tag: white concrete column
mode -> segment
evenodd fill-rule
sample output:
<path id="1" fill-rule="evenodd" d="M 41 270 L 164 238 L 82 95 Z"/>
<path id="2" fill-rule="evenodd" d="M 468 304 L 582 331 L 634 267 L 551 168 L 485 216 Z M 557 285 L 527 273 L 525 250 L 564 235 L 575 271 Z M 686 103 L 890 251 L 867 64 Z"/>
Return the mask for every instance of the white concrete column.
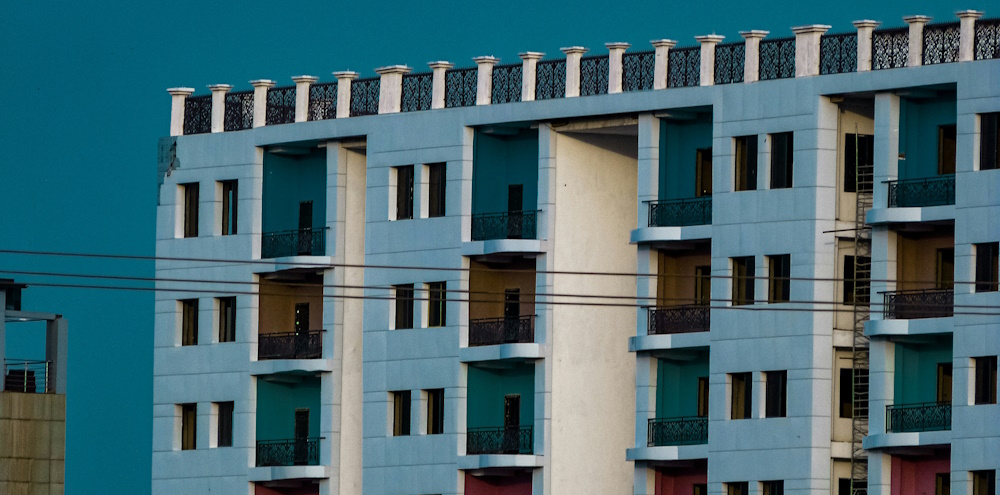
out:
<path id="1" fill-rule="evenodd" d="M 900 97 L 886 91 L 875 94 L 874 137 L 874 160 L 873 181 L 874 187 L 873 208 L 888 208 L 888 193 L 887 188 L 883 182 L 887 180 L 894 180 L 898 178 L 900 114 Z"/>
<path id="2" fill-rule="evenodd" d="M 820 39 L 823 34 L 829 30 L 831 26 L 827 25 L 814 24 L 805 26 L 793 27 L 792 30 L 795 35 L 795 77 L 805 77 L 819 75 L 820 65 Z"/>
<path id="3" fill-rule="evenodd" d="M 579 96 L 580 90 L 580 62 L 582 55 L 588 51 L 588 49 L 580 46 L 573 46 L 559 49 L 566 55 L 566 70 L 565 93 L 566 98 Z"/>
<path id="4" fill-rule="evenodd" d="M 332 74 L 338 79 L 337 94 L 337 101 L 336 118 L 347 118 L 350 116 L 351 94 L 351 84 L 353 80 L 358 78 L 359 74 L 353 71 L 339 71 Z"/>
<path id="5" fill-rule="evenodd" d="M 537 62 L 544 57 L 544 52 L 529 52 L 520 53 L 519 56 L 522 60 L 522 84 L 521 101 L 535 101 L 536 83 Z"/>
<path id="6" fill-rule="evenodd" d="M 857 29 L 857 61 L 858 65 L 857 70 L 859 72 L 872 71 L 872 42 L 873 30 L 881 24 L 879 21 L 869 20 L 857 20 L 852 23 Z"/>
<path id="7" fill-rule="evenodd" d="M 922 65 L 923 45 L 923 29 L 925 24 L 931 21 L 932 17 L 921 15 L 916 15 L 912 16 L 907 16 L 902 19 L 909 25 L 909 39 L 907 67 L 919 66 Z"/>
<path id="8" fill-rule="evenodd" d="M 301 75 L 292 77 L 296 85 L 296 90 L 295 113 L 294 122 L 303 122 L 308 120 L 308 114 L 310 86 L 318 80 L 317 76 Z"/>
<path id="9" fill-rule="evenodd" d="M 400 113 L 401 105 L 402 76 L 412 71 L 412 68 L 404 65 L 394 65 L 378 68 L 375 71 L 380 77 L 378 114 Z"/>
<path id="10" fill-rule="evenodd" d="M 194 88 L 180 87 L 166 89 L 171 96 L 171 107 L 170 136 L 179 136 L 183 135 L 184 118 L 185 114 L 185 104 L 186 98 L 194 92 Z"/>
<path id="11" fill-rule="evenodd" d="M 432 97 L 431 108 L 436 109 L 445 108 L 445 93 L 446 71 L 454 66 L 452 63 L 445 61 L 436 61 L 427 63 L 432 70 Z"/>
<path id="12" fill-rule="evenodd" d="M 609 51 L 609 62 L 608 93 L 611 94 L 622 92 L 623 69 L 623 65 L 622 61 L 624 52 L 631 46 L 629 43 L 619 42 L 613 42 L 604 44 Z"/>
<path id="13" fill-rule="evenodd" d="M 668 70 L 669 50 L 675 46 L 677 41 L 668 39 L 660 39 L 649 42 L 653 45 L 655 51 L 654 58 L 654 74 L 653 89 L 667 89 L 667 84 Z"/>
<path id="14" fill-rule="evenodd" d="M 58 394 L 66 394 L 68 353 L 68 341 L 67 322 L 63 317 L 58 317 L 53 320 L 46 321 L 46 360 L 50 362 L 47 376 L 48 384 L 48 391 L 53 391 Z"/>
<path id="15" fill-rule="evenodd" d="M 649 219 L 648 208 L 648 202 L 659 199 L 659 179 L 660 167 L 659 163 L 660 149 L 660 119 L 648 113 L 638 115 L 638 174 L 637 193 L 638 199 L 637 228 L 647 228 Z"/>
<path id="16" fill-rule="evenodd" d="M 217 84 L 208 86 L 212 93 L 211 129 L 212 133 L 224 132 L 225 104 L 225 95 L 232 89 L 232 85 L 224 84 Z"/>
<path id="17" fill-rule="evenodd" d="M 761 40 L 769 34 L 769 31 L 763 30 L 751 30 L 747 31 L 742 31 L 739 33 L 745 40 L 744 83 L 756 82 L 759 80 L 759 70 L 760 44 Z"/>
<path id="18" fill-rule="evenodd" d="M 974 60 L 974 51 L 975 23 L 984 13 L 980 11 L 970 10 L 956 11 L 956 16 L 960 17 L 960 40 L 959 61 L 970 61 Z"/>
<path id="19" fill-rule="evenodd" d="M 275 86 L 275 81 L 264 79 L 249 81 L 254 88 L 253 122 L 251 127 L 255 128 L 264 126 L 266 123 L 266 106 L 268 89 Z"/>
<path id="20" fill-rule="evenodd" d="M 715 46 L 723 40 L 725 36 L 719 35 L 704 35 L 694 37 L 700 44 L 700 86 L 709 86 L 714 85 Z"/>
<path id="21" fill-rule="evenodd" d="M 477 65 L 477 88 L 476 105 L 487 105 L 491 104 L 492 90 L 492 76 L 493 66 L 498 63 L 501 59 L 491 56 L 480 56 L 472 59 Z"/>

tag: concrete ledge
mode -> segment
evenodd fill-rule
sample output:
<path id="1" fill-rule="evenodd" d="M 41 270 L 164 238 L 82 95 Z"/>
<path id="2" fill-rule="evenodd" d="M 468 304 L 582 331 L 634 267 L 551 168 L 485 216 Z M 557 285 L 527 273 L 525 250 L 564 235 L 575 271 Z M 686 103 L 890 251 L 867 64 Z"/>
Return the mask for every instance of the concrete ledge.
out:
<path id="1" fill-rule="evenodd" d="M 675 334 L 657 335 L 642 335 L 629 338 L 629 352 L 639 352 L 685 348 L 708 347 L 710 340 L 710 332 L 704 332 L 682 333 Z"/>
<path id="2" fill-rule="evenodd" d="M 334 257 L 328 256 L 291 256 L 269 259 L 262 259 L 260 263 L 253 264 L 253 273 L 264 273 L 277 272 L 289 270 L 314 269 L 330 269 L 334 263 Z"/>
<path id="3" fill-rule="evenodd" d="M 626 461 L 668 461 L 702 459 L 708 459 L 708 444 L 701 444 L 699 445 L 666 446 L 629 448 L 626 452 Z"/>
<path id="4" fill-rule="evenodd" d="M 898 433 L 883 433 L 866 436 L 863 441 L 863 447 L 866 449 L 879 449 L 901 447 L 907 447 L 941 445 L 951 445 L 952 432 L 949 430 L 939 431 Z"/>
<path id="5" fill-rule="evenodd" d="M 250 375 L 261 375 L 282 373 L 297 372 L 315 373 L 316 372 L 329 372 L 333 370 L 333 365 L 332 360 L 324 359 L 277 359 L 271 360 L 250 361 Z"/>
<path id="6" fill-rule="evenodd" d="M 542 457 L 538 455 L 525 455 L 519 454 L 515 455 L 501 454 L 487 454 L 485 455 L 474 455 L 458 456 L 458 468 L 464 470 L 469 470 L 495 468 L 529 468 L 542 467 Z"/>
<path id="7" fill-rule="evenodd" d="M 940 318 L 926 318 L 907 320 L 898 320 L 894 319 L 886 320 L 872 320 L 865 322 L 865 335 L 870 337 L 883 336 L 929 335 L 936 334 L 947 334 L 953 332 L 953 317 L 944 317 Z"/>
<path id="8" fill-rule="evenodd" d="M 488 361 L 511 360 L 531 360 L 543 358 L 545 354 L 543 345 L 536 343 L 513 343 L 509 344 L 505 344 L 485 346 L 463 347 L 459 348 L 459 362 L 465 362 Z"/>
<path id="9" fill-rule="evenodd" d="M 461 253 L 464 256 L 479 256 L 504 253 L 511 254 L 529 253 L 536 254 L 545 252 L 547 248 L 545 241 L 534 239 L 497 239 L 491 240 L 465 242 L 462 244 Z"/>
<path id="10" fill-rule="evenodd" d="M 631 232 L 630 241 L 631 244 L 655 242 L 681 241 L 686 240 L 707 239 L 711 238 L 712 230 L 712 225 L 699 225 L 695 226 L 673 227 L 649 227 L 636 229 Z"/>
<path id="11" fill-rule="evenodd" d="M 831 444 L 831 457 L 835 459 L 851 459 L 853 452 L 853 447 L 851 442 L 832 441 Z"/>
<path id="12" fill-rule="evenodd" d="M 868 211 L 866 221 L 869 224 L 874 225 L 892 223 L 907 223 L 951 220 L 955 219 L 955 205 L 942 205 L 944 206 L 922 207 L 884 208 L 874 208 Z"/>
<path id="13" fill-rule="evenodd" d="M 295 479 L 324 479 L 330 477 L 330 470 L 328 466 L 311 466 L 289 466 L 255 467 L 251 468 L 249 473 L 248 480 L 252 482 L 274 481 L 278 480 Z"/>

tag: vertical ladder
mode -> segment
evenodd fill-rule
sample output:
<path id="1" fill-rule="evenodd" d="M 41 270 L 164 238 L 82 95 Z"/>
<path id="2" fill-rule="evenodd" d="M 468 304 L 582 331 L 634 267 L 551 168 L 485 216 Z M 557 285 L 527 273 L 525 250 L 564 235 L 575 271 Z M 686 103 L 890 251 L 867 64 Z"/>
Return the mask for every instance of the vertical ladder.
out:
<path id="1" fill-rule="evenodd" d="M 857 140 L 855 144 L 856 192 L 856 204 L 854 234 L 854 273 L 844 275 L 854 277 L 854 285 L 852 367 L 852 422 L 851 495 L 867 495 L 867 484 L 868 472 L 867 455 L 862 445 L 863 439 L 868 432 L 869 402 L 869 339 L 864 333 L 864 324 L 870 315 L 871 239 L 871 227 L 866 224 L 866 214 L 873 206 L 873 166 L 859 163 L 858 155 L 860 150 Z M 855 140 L 858 136 L 856 129 Z"/>

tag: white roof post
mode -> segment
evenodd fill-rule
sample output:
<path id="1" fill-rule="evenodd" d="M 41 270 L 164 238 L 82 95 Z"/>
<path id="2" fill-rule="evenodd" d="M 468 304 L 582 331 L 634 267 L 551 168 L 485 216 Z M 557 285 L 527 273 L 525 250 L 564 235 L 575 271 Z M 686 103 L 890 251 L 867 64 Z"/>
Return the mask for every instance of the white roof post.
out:
<path id="1" fill-rule="evenodd" d="M 348 71 L 340 71 L 332 73 L 338 79 L 337 94 L 336 118 L 347 118 L 350 116 L 351 104 L 351 82 L 359 77 L 358 72 Z"/>
<path id="2" fill-rule="evenodd" d="M 745 39 L 744 83 L 759 82 L 760 41 L 769 34 L 769 31 L 763 30 L 749 30 L 738 33 Z"/>
<path id="3" fill-rule="evenodd" d="M 832 27 L 828 25 L 815 24 L 791 28 L 795 35 L 795 77 L 805 77 L 819 75 L 820 67 L 820 44 L 821 36 Z"/>
<path id="4" fill-rule="evenodd" d="M 445 61 L 436 61 L 427 63 L 432 70 L 432 95 L 431 108 L 436 109 L 445 108 L 445 95 L 446 71 L 454 66 L 452 63 Z"/>
<path id="5" fill-rule="evenodd" d="M 857 72 L 872 71 L 872 45 L 873 31 L 882 23 L 872 20 L 857 20 L 852 23 L 857 29 L 857 59 L 858 63 Z"/>
<path id="6" fill-rule="evenodd" d="M 167 91 L 171 96 L 171 107 L 170 136 L 181 136 L 184 132 L 185 104 L 186 98 L 195 92 L 193 88 L 183 87 L 176 87 L 174 88 L 168 88 Z"/>
<path id="7" fill-rule="evenodd" d="M 580 93 L 580 65 L 582 55 L 589 50 L 581 46 L 562 47 L 561 50 L 566 56 L 566 70 L 565 93 L 565 98 L 578 97 Z"/>
<path id="8" fill-rule="evenodd" d="M 522 60 L 522 82 L 521 101 L 534 101 L 536 92 L 537 62 L 545 56 L 543 52 L 529 52 L 520 53 L 519 56 Z"/>
<path id="9" fill-rule="evenodd" d="M 310 86 L 318 80 L 316 76 L 303 75 L 291 77 L 296 85 L 295 113 L 294 122 L 303 122 L 308 120 L 308 113 L 310 97 Z"/>
<path id="10" fill-rule="evenodd" d="M 404 65 L 394 65 L 376 69 L 375 72 L 380 75 L 379 98 L 378 113 L 380 114 L 400 112 L 401 108 L 402 76 L 412 71 L 412 68 Z"/>
<path id="11" fill-rule="evenodd" d="M 622 42 L 613 42 L 604 44 L 609 51 L 608 93 L 613 94 L 622 92 L 623 84 L 623 58 L 624 52 L 632 45 Z"/>
<path id="12" fill-rule="evenodd" d="M 905 16 L 904 20 L 909 26 L 909 34 L 908 57 L 906 66 L 910 67 L 922 65 L 923 51 L 923 29 L 925 24 L 931 21 L 932 17 L 921 15 Z"/>
<path id="13" fill-rule="evenodd" d="M 956 11 L 956 16 L 960 17 L 960 40 L 959 61 L 973 61 L 975 48 L 974 44 L 975 32 L 975 23 L 984 13 L 980 11 L 970 10 Z"/>
<path id="14" fill-rule="evenodd" d="M 492 76 L 493 66 L 498 63 L 500 59 L 492 56 L 482 56 L 472 58 L 477 65 L 477 82 L 476 105 L 487 105 L 491 104 L 492 94 Z"/>
<path id="15" fill-rule="evenodd" d="M 251 80 L 250 83 L 254 88 L 254 94 L 253 119 L 252 128 L 262 127 L 266 125 L 266 114 L 267 94 L 269 89 L 275 86 L 275 81 L 266 79 Z"/>
<path id="16" fill-rule="evenodd" d="M 212 133 L 224 132 L 225 106 L 225 95 L 232 89 L 232 85 L 224 84 L 216 84 L 208 86 L 212 93 L 211 129 Z"/>
<path id="17" fill-rule="evenodd" d="M 695 38 L 700 44 L 700 86 L 709 86 L 714 85 L 715 47 L 717 44 L 724 40 L 724 36 L 718 35 L 695 36 Z"/>
<path id="18" fill-rule="evenodd" d="M 677 41 L 668 39 L 660 39 L 649 42 L 654 46 L 655 51 L 654 58 L 654 74 L 653 89 L 667 89 L 668 68 L 669 56 L 669 50 L 675 46 Z"/>

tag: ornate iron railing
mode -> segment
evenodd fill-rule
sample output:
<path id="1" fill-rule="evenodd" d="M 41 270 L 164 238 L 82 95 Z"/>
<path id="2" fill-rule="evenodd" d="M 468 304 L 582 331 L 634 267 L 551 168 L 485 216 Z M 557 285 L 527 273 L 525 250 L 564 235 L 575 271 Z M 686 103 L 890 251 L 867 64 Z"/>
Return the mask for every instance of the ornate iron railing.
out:
<path id="1" fill-rule="evenodd" d="M 952 403 L 926 403 L 895 405 L 887 405 L 886 410 L 886 433 L 934 431 L 951 430 Z"/>
<path id="2" fill-rule="evenodd" d="M 668 61 L 668 79 L 667 83 L 668 87 L 679 87 L 698 86 L 700 83 L 700 47 L 690 47 L 672 50 L 669 52 Z"/>
<path id="3" fill-rule="evenodd" d="M 820 75 L 857 72 L 857 32 L 849 33 L 825 35 L 820 38 Z"/>
<path id="4" fill-rule="evenodd" d="M 653 89 L 653 84 L 655 65 L 655 51 L 640 51 L 642 52 L 625 53 L 622 60 L 623 66 L 623 76 L 622 87 L 623 91 L 640 91 Z"/>
<path id="5" fill-rule="evenodd" d="M 521 101 L 521 96 L 523 72 L 523 64 L 508 64 L 506 65 L 498 65 L 493 68 L 492 77 L 492 85 L 491 104 L 497 104 L 517 102 Z"/>
<path id="6" fill-rule="evenodd" d="M 534 343 L 534 315 L 526 316 L 474 319 L 469 321 L 469 346 L 496 345 L 510 343 Z"/>
<path id="7" fill-rule="evenodd" d="M 357 116 L 374 115 L 378 113 L 380 82 L 379 76 L 374 78 L 358 79 L 353 81 L 351 85 L 351 93 L 350 116 Z"/>
<path id="8" fill-rule="evenodd" d="M 888 181 L 889 207 L 919 207 L 949 205 L 955 204 L 955 176 L 950 174 L 930 178 Z"/>
<path id="9" fill-rule="evenodd" d="M 518 427 L 501 427 L 469 428 L 467 432 L 467 442 L 466 455 L 492 454 L 533 454 L 533 426 L 520 426 Z"/>
<path id="10" fill-rule="evenodd" d="M 243 91 L 239 92 L 230 92 L 225 95 L 224 130 L 227 132 L 248 129 L 252 127 L 253 123 L 254 95 L 252 91 Z"/>
<path id="11" fill-rule="evenodd" d="M 262 333 L 258 335 L 258 360 L 279 359 L 319 359 L 322 354 L 322 330 L 315 330 L 306 332 L 274 333 Z"/>
<path id="12" fill-rule="evenodd" d="M 767 39 L 761 41 L 759 48 L 760 52 L 759 59 L 759 80 L 769 80 L 795 77 L 795 37 L 787 38 Z"/>
<path id="13" fill-rule="evenodd" d="M 260 467 L 277 466 L 313 465 L 319 465 L 319 444 L 322 437 L 287 440 L 258 440 L 256 448 L 256 466 Z"/>
<path id="14" fill-rule="evenodd" d="M 726 84 L 743 82 L 745 70 L 745 42 L 733 43 L 719 44 L 715 46 L 715 61 L 714 84 Z"/>
<path id="15" fill-rule="evenodd" d="M 960 38 L 960 25 L 957 21 L 952 23 L 932 24 L 926 25 L 923 30 L 923 55 L 922 64 L 927 65 L 943 63 L 957 62 L 959 58 Z"/>
<path id="16" fill-rule="evenodd" d="M 559 98 L 565 97 L 566 65 L 566 60 L 539 61 L 536 66 L 536 89 L 535 100 L 541 100 Z"/>
<path id="17" fill-rule="evenodd" d="M 268 89 L 266 101 L 266 125 L 273 125 L 294 123 L 295 111 L 296 89 L 293 85 L 288 87 L 273 87 Z"/>
<path id="18" fill-rule="evenodd" d="M 1000 58 L 1000 18 L 993 19 L 978 19 L 975 24 L 974 45 L 974 55 L 976 60 L 996 59 Z"/>
<path id="19" fill-rule="evenodd" d="M 212 99 L 211 95 L 203 95 L 205 96 L 189 97 L 185 98 L 185 108 L 183 130 L 184 135 L 204 133 L 209 133 L 211 128 Z"/>
<path id="20" fill-rule="evenodd" d="M 431 110 L 433 88 L 433 73 L 419 73 L 417 74 L 407 74 L 402 76 L 401 112 Z"/>
<path id="21" fill-rule="evenodd" d="M 883 315 L 885 319 L 912 319 L 946 317 L 953 316 L 954 306 L 954 289 L 921 289 L 919 290 L 887 291 L 882 293 L 884 297 Z"/>
<path id="22" fill-rule="evenodd" d="M 309 102 L 308 119 L 312 121 L 319 120 L 336 119 L 337 97 L 338 82 L 332 82 L 330 83 L 314 84 L 310 86 Z"/>
<path id="23" fill-rule="evenodd" d="M 648 334 L 654 335 L 703 332 L 710 330 L 710 307 L 706 305 L 683 305 L 681 306 L 650 308 L 648 318 Z"/>
<path id="24" fill-rule="evenodd" d="M 481 214 L 474 214 L 472 218 L 472 240 L 510 239 L 536 239 L 536 219 L 538 210 L 523 210 L 506 212 Z"/>
<path id="25" fill-rule="evenodd" d="M 583 57 L 580 62 L 580 96 L 585 96 L 603 94 L 607 94 L 609 87 L 609 60 L 608 56 L 594 56 L 590 57 Z"/>
<path id="26" fill-rule="evenodd" d="M 712 223 L 712 199 L 710 195 L 704 197 L 676 200 L 649 201 L 649 218 L 648 227 L 665 226 L 678 226 L 707 225 Z"/>
<path id="27" fill-rule="evenodd" d="M 52 392 L 49 376 L 50 361 L 33 360 L 3 360 L 4 391 L 27 393 L 41 393 Z"/>
<path id="28" fill-rule="evenodd" d="M 875 30 L 872 35 L 872 69 L 875 70 L 905 67 L 907 62 L 909 42 L 909 31 L 907 27 L 902 28 L 898 28 Z"/>
<path id="29" fill-rule="evenodd" d="M 313 228 L 287 231 L 264 233 L 262 237 L 261 255 L 262 259 L 301 255 L 323 256 L 325 252 L 325 228 Z"/>
<path id="30" fill-rule="evenodd" d="M 648 420 L 648 430 L 647 445 L 651 447 L 658 446 L 689 445 L 706 444 L 708 437 L 708 417 L 677 417 L 675 418 L 657 418 Z"/>
<path id="31" fill-rule="evenodd" d="M 478 68 L 460 69 L 448 70 L 445 75 L 445 100 L 446 107 L 458 107 L 471 106 L 475 105 L 477 96 L 478 74 Z"/>

